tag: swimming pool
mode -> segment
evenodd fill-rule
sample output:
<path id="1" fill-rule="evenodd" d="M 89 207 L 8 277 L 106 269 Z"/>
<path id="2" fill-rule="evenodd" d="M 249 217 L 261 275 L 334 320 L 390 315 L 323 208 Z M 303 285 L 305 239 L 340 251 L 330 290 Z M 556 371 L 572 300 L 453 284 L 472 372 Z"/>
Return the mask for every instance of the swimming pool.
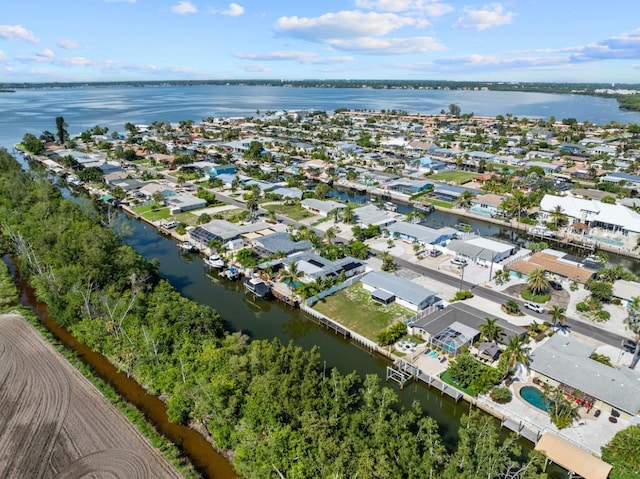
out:
<path id="1" fill-rule="evenodd" d="M 493 210 L 487 209 L 479 206 L 475 206 L 469 209 L 471 210 L 469 211 L 479 214 L 487 216 L 492 216 L 494 212 Z"/>
<path id="2" fill-rule="evenodd" d="M 520 389 L 519 393 L 523 400 L 529 404 L 545 412 L 549 412 L 548 406 L 548 402 L 541 391 L 537 388 L 532 386 L 525 386 Z"/>
<path id="3" fill-rule="evenodd" d="M 607 238 L 603 238 L 594 236 L 586 236 L 590 239 L 596 242 L 598 242 L 618 247 L 623 247 L 624 243 L 620 241 Z"/>

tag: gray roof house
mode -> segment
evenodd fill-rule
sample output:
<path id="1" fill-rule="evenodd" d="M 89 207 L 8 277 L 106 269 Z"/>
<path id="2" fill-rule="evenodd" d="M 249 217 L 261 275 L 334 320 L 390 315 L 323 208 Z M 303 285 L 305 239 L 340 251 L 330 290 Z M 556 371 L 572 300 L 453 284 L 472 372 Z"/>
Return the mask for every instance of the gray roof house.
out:
<path id="1" fill-rule="evenodd" d="M 302 207 L 313 213 L 326 217 L 332 212 L 337 209 L 341 209 L 346 208 L 344 204 L 335 201 L 329 200 L 320 200 L 313 198 L 307 198 L 302 200 L 300 204 Z"/>
<path id="2" fill-rule="evenodd" d="M 453 240 L 447 244 L 446 249 L 453 254 L 467 258 L 475 262 L 478 262 L 483 264 L 498 263 L 503 260 L 512 255 L 518 250 L 518 246 L 510 243 L 500 241 L 490 238 L 477 236 L 461 240 Z"/>
<path id="3" fill-rule="evenodd" d="M 206 200 L 193 196 L 193 195 L 181 193 L 176 195 L 171 196 L 165 199 L 165 202 L 169 207 L 171 215 L 183 212 L 205 207 L 207 203 Z"/>
<path id="4" fill-rule="evenodd" d="M 275 272 L 291 263 L 297 263 L 297 269 L 304 274 L 305 281 L 312 281 L 319 277 L 323 279 L 330 277 L 337 277 L 344 271 L 347 278 L 363 272 L 365 268 L 365 263 L 357 259 L 348 256 L 334 261 L 320 256 L 308 251 L 305 251 L 292 254 L 286 257 L 265 262 L 258 265 L 258 268 L 263 270 L 270 266 Z"/>
<path id="5" fill-rule="evenodd" d="M 366 227 L 373 225 L 384 227 L 393 223 L 396 221 L 394 217 L 390 216 L 387 212 L 374 205 L 367 205 L 354 209 L 353 211 L 357 224 L 362 227 Z"/>
<path id="6" fill-rule="evenodd" d="M 227 242 L 241 237 L 241 236 L 260 231 L 269 232 L 273 232 L 273 225 L 265 222 L 261 222 L 244 225 L 240 225 L 229 222 L 225 220 L 214 220 L 190 230 L 189 235 L 193 241 L 206 245 L 209 241 L 216 240 Z"/>
<path id="7" fill-rule="evenodd" d="M 640 412 L 640 374 L 629 368 L 613 368 L 600 363 L 589 357 L 595 351 L 595 347 L 561 334 L 556 334 L 549 338 L 545 343 L 538 346 L 530 356 L 530 368 L 544 380 L 553 386 L 563 386 L 590 396 L 594 399 L 593 406 L 603 410 L 616 410 L 629 419 Z"/>
<path id="8" fill-rule="evenodd" d="M 397 303 L 413 311 L 420 311 L 440 301 L 436 293 L 406 279 L 383 271 L 372 271 L 361 279 L 364 288 L 372 293 L 372 298 L 381 300 L 390 298 L 389 294 L 394 296 Z"/>
<path id="9" fill-rule="evenodd" d="M 284 232 L 276 232 L 252 240 L 251 244 L 256 252 L 262 256 L 270 256 L 276 254 L 280 254 L 289 255 L 297 252 L 310 250 L 313 246 L 311 242 L 306 240 L 302 241 L 293 241 L 288 233 Z"/>
<path id="10" fill-rule="evenodd" d="M 433 228 L 421 224 L 409 223 L 402 220 L 392 224 L 387 227 L 389 233 L 395 237 L 398 237 L 411 242 L 416 241 L 422 245 L 431 245 L 440 244 L 449 240 L 457 237 L 458 231 L 451 227 Z"/>

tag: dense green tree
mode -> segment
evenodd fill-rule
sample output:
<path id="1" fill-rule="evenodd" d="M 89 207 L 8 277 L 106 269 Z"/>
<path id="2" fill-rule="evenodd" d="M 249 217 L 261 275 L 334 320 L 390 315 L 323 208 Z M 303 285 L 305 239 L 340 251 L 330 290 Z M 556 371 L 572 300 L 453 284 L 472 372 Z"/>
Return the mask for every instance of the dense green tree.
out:
<path id="1" fill-rule="evenodd" d="M 45 149 L 44 143 L 34 135 L 30 133 L 26 133 L 23 137 L 21 143 L 26 150 L 26 151 L 35 155 L 40 155 L 44 153 Z"/>
<path id="2" fill-rule="evenodd" d="M 63 117 L 60 116 L 55 118 L 56 128 L 56 134 L 59 145 L 64 145 L 68 138 L 68 133 L 66 129 L 68 126 Z"/>
<path id="3" fill-rule="evenodd" d="M 610 442 L 602 448 L 602 459 L 614 466 L 609 476 L 610 479 L 635 479 L 640 477 L 640 446 L 640 425 L 632 425 L 616 434 Z"/>

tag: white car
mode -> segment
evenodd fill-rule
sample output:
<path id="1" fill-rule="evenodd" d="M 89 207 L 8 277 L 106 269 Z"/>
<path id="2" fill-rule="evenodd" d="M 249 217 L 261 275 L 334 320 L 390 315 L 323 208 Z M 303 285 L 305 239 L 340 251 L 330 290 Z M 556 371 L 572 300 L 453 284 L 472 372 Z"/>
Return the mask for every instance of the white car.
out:
<path id="1" fill-rule="evenodd" d="M 541 305 L 536 303 L 530 302 L 525 302 L 524 304 L 525 308 L 526 308 L 537 313 L 542 314 L 545 312 L 545 308 Z"/>
<path id="2" fill-rule="evenodd" d="M 456 257 L 451 260 L 451 263 L 456 265 L 465 266 L 467 265 L 467 262 L 464 258 L 460 258 Z"/>

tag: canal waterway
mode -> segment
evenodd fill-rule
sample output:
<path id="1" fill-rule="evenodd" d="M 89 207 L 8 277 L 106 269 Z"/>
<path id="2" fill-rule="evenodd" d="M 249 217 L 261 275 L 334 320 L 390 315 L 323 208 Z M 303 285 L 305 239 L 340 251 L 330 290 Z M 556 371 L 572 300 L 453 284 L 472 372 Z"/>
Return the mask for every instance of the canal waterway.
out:
<path id="1" fill-rule="evenodd" d="M 119 395 L 138 408 L 160 433 L 169 439 L 188 455 L 195 467 L 203 474 L 212 479 L 236 479 L 238 476 L 227 459 L 213 449 L 212 445 L 195 429 L 170 422 L 167 415 L 166 406 L 158 397 L 147 393 L 144 388 L 126 374 L 113 366 L 108 359 L 77 340 L 64 328 L 60 327 L 48 313 L 46 304 L 39 302 L 36 297 L 34 289 L 20 275 L 12 261 L 7 255 L 3 258 L 16 282 L 21 294 L 20 302 L 34 311 L 44 326 L 68 349 L 76 353 L 83 362 L 91 367 L 94 373 L 107 382 L 117 391 Z"/>

